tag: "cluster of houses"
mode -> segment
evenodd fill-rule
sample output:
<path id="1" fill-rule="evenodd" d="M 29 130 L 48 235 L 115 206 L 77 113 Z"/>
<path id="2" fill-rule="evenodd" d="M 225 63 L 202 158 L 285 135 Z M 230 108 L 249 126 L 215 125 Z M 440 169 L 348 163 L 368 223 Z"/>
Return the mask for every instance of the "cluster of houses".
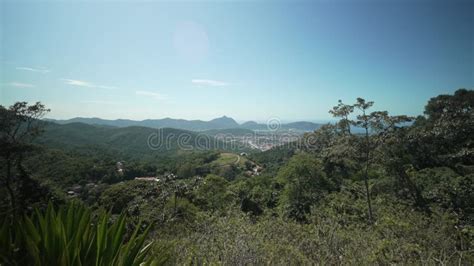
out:
<path id="1" fill-rule="evenodd" d="M 139 176 L 134 178 L 134 180 L 138 180 L 152 182 L 159 182 L 173 180 L 178 178 L 178 176 L 172 173 L 166 173 L 162 176 Z M 83 186 L 77 184 L 67 189 L 67 195 L 70 197 L 76 197 L 80 195 L 84 189 L 90 189 L 98 185 L 94 183 L 88 183 Z M 256 176 L 260 175 L 260 174 L 263 169 L 261 166 L 254 164 L 251 169 L 248 170 L 244 173 L 248 176 Z M 119 175 L 123 175 L 125 170 L 124 162 L 120 161 L 116 163 L 116 170 Z M 240 156 L 245 157 L 249 155 L 246 153 L 240 153 Z"/>
<path id="2" fill-rule="evenodd" d="M 116 165 L 117 173 L 121 176 L 123 175 L 125 170 L 124 167 L 124 162 L 120 161 L 116 163 Z"/>
<path id="3" fill-rule="evenodd" d="M 262 170 L 263 170 L 263 167 L 262 167 L 258 165 L 254 165 L 251 169 L 252 170 L 247 170 L 245 173 L 245 175 L 249 177 L 252 176 L 258 176 L 260 175 Z"/>
<path id="4" fill-rule="evenodd" d="M 87 189 L 88 190 L 97 186 L 97 184 L 93 183 L 87 183 L 87 184 L 83 186 L 79 185 L 78 184 L 71 187 L 67 189 L 67 195 L 70 197 L 76 197 L 80 195 L 82 193 L 83 189 Z"/>
<path id="5" fill-rule="evenodd" d="M 142 177 L 135 177 L 134 180 L 151 181 L 159 182 L 164 181 L 173 180 L 177 178 L 177 177 L 175 174 L 171 173 L 167 173 L 161 177 L 152 177 L 148 176 Z"/>

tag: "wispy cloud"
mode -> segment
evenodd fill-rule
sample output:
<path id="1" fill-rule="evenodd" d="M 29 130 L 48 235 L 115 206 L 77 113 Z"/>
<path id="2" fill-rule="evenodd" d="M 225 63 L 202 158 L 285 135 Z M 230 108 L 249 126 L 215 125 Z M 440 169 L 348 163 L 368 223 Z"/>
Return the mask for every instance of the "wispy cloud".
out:
<path id="1" fill-rule="evenodd" d="M 16 82 L 9 82 L 11 83 L 7 83 L 6 85 L 19 88 L 30 88 L 35 87 L 35 85 L 26 83 Z"/>
<path id="2" fill-rule="evenodd" d="M 108 86 L 96 84 L 87 81 L 68 79 L 63 79 L 65 78 L 61 79 L 59 80 L 61 80 L 65 82 L 65 83 L 69 85 L 76 86 L 92 88 L 111 89 L 116 89 L 116 87 L 112 86 Z"/>
<path id="3" fill-rule="evenodd" d="M 136 95 L 144 96 L 152 98 L 156 100 L 162 101 L 163 100 L 167 100 L 168 98 L 167 96 L 156 92 L 147 91 L 139 90 L 140 91 L 136 91 Z"/>
<path id="4" fill-rule="evenodd" d="M 120 104 L 119 102 L 103 100 L 88 100 L 84 101 L 81 101 L 82 103 L 87 104 L 91 104 L 108 105 L 115 105 Z"/>
<path id="5" fill-rule="evenodd" d="M 17 70 L 29 71 L 34 72 L 43 73 L 43 74 L 51 72 L 50 71 L 50 70 L 42 68 L 23 67 L 16 67 Z"/>
<path id="6" fill-rule="evenodd" d="M 217 86 L 219 87 L 231 85 L 229 83 L 221 81 L 216 80 L 204 79 L 193 79 L 192 82 L 193 84 L 205 86 Z"/>

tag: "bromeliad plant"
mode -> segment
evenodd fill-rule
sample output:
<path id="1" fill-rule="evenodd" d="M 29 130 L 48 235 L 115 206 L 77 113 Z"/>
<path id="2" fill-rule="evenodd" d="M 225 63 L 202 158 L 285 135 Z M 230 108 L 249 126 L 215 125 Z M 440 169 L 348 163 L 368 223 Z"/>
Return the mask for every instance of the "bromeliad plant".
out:
<path id="1" fill-rule="evenodd" d="M 71 203 L 56 210 L 50 204 L 44 213 L 38 210 L 30 217 L 24 217 L 17 220 L 5 219 L 0 229 L 0 265 L 144 265 L 158 264 L 167 259 L 163 257 L 154 259 L 147 257 L 153 243 L 144 243 L 151 226 L 140 232 L 141 225 L 139 224 L 131 235 L 127 238 L 126 229 L 126 218 L 124 214 L 120 215 L 114 222 L 110 222 L 110 214 L 104 213 L 99 215 L 96 219 L 92 219 L 91 211 L 78 203 Z"/>

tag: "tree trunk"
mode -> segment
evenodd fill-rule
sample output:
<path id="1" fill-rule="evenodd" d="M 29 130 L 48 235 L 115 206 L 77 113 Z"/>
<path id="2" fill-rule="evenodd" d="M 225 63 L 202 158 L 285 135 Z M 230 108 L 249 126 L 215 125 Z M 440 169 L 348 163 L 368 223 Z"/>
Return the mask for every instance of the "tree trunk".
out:
<path id="1" fill-rule="evenodd" d="M 371 202 L 370 192 L 368 180 L 368 174 L 369 162 L 367 159 L 365 172 L 364 176 L 364 180 L 366 191 L 366 195 L 368 207 L 369 223 L 371 223 L 372 225 L 373 220 L 373 216 Z"/>
<path id="2" fill-rule="evenodd" d="M 373 222 L 373 216 L 371 202 L 370 192 L 368 180 L 368 172 L 370 161 L 370 149 L 369 136 L 368 129 L 367 127 L 365 128 L 366 134 L 366 156 L 365 161 L 366 159 L 366 164 L 364 176 L 364 180 L 366 191 L 366 195 L 368 207 L 368 209 L 369 223 L 372 224 Z"/>

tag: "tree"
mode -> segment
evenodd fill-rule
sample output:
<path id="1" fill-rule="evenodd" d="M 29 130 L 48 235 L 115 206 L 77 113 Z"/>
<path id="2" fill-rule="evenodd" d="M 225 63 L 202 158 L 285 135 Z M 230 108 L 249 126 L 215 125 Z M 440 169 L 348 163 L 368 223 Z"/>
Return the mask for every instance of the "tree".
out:
<path id="1" fill-rule="evenodd" d="M 365 166 L 364 175 L 364 186 L 365 184 L 367 202 L 368 206 L 369 222 L 373 222 L 373 216 L 371 202 L 370 191 L 368 181 L 368 174 L 370 163 L 372 147 L 371 146 L 369 132 L 372 120 L 374 117 L 366 114 L 368 109 L 373 106 L 373 101 L 366 102 L 363 98 L 357 98 L 357 102 L 354 106 L 363 113 L 357 116 L 357 120 L 352 123 L 355 125 L 364 128 L 365 133 L 364 137 L 365 141 L 363 145 L 361 150 L 364 155 Z"/>
<path id="2" fill-rule="evenodd" d="M 413 167 L 413 158 L 420 155 L 411 153 L 409 149 L 411 138 L 410 131 L 412 131 L 412 127 L 405 127 L 398 130 L 384 141 L 384 144 L 380 149 L 382 165 L 383 165 L 387 173 L 395 177 L 395 183 L 389 188 L 398 195 L 397 196 L 404 198 L 411 198 L 416 206 L 424 210 L 429 212 L 426 201 L 422 194 L 421 188 L 416 183 L 412 176 L 408 174 Z"/>
<path id="3" fill-rule="evenodd" d="M 357 149 L 358 158 L 363 164 L 362 170 L 367 201 L 369 222 L 373 223 L 373 215 L 369 183 L 369 170 L 375 156 L 375 152 L 380 145 L 400 126 L 412 120 L 412 118 L 405 116 L 389 116 L 387 111 L 377 111 L 369 113 L 369 109 L 373 106 L 374 102 L 366 100 L 362 98 L 357 98 L 355 105 L 346 105 L 341 102 L 329 112 L 337 117 L 342 117 L 338 123 L 339 127 L 343 129 L 346 134 L 351 135 L 355 137 Z M 363 135 L 355 135 L 350 130 L 351 125 L 355 126 L 363 130 Z M 354 120 L 350 120 L 349 116 L 356 109 L 359 113 Z M 346 148 L 351 149 L 349 144 Z"/>
<path id="4" fill-rule="evenodd" d="M 326 175 L 322 170 L 322 165 L 317 159 L 310 155 L 305 153 L 294 155 L 292 158 L 279 172 L 277 178 L 284 187 L 280 201 L 280 206 L 285 214 L 290 217 L 294 218 L 299 221 L 304 221 L 312 206 L 325 196 L 325 194 L 336 189 L 334 184 Z"/>
<path id="5" fill-rule="evenodd" d="M 329 111 L 334 117 L 339 117 L 341 118 L 337 125 L 342 132 L 343 133 L 347 134 L 351 134 L 351 121 L 349 118 L 350 114 L 354 111 L 354 106 L 352 105 L 347 105 L 342 102 L 342 100 L 338 100 L 338 105 L 333 107 L 333 109 Z"/>
<path id="6" fill-rule="evenodd" d="M 196 175 L 196 170 L 197 166 L 192 163 L 188 162 L 183 164 L 178 167 L 177 174 L 179 178 L 190 178 Z"/>
<path id="7" fill-rule="evenodd" d="M 349 178 L 355 174 L 359 169 L 355 156 L 357 152 L 356 147 L 357 138 L 355 135 L 348 133 L 348 130 L 340 130 L 341 126 L 337 125 L 328 124 L 323 126 L 313 133 L 307 136 L 305 142 L 305 148 L 320 158 L 324 166 L 324 170 L 326 173 L 332 180 L 340 182 L 345 178 Z"/>
<path id="8" fill-rule="evenodd" d="M 406 174 L 410 175 L 423 194 L 425 200 L 430 203 L 435 203 L 439 206 L 452 211 L 456 213 L 459 218 L 471 224 L 474 222 L 474 207 L 472 203 L 474 202 L 474 173 L 464 175 L 460 175 L 450 168 L 446 167 L 439 167 L 435 168 L 428 168 L 421 170 L 410 169 Z"/>
<path id="9" fill-rule="evenodd" d="M 1 181 L 2 185 L 6 187 L 10 198 L 11 209 L 16 210 L 16 199 L 14 190 L 14 186 L 25 187 L 29 179 L 22 165 L 23 160 L 25 155 L 33 149 L 32 141 L 41 133 L 43 124 L 40 120 L 50 110 L 46 109 L 44 105 L 39 102 L 29 106 L 27 102 L 18 102 L 8 108 L 6 108 L 0 105 L 0 157 L 5 164 L 5 172 L 2 176 Z M 13 167 L 16 166 L 18 180 L 16 180 Z"/>
<path id="10" fill-rule="evenodd" d="M 474 164 L 474 142 L 472 136 L 472 132 L 474 132 L 474 90 L 459 89 L 452 95 L 440 95 L 430 99 L 425 107 L 425 116 L 418 117 L 411 133 L 410 149 L 412 153 L 416 153 L 417 157 L 415 163 L 418 168 L 445 166 L 453 166 L 458 163 L 465 164 Z"/>
<path id="11" fill-rule="evenodd" d="M 216 175 L 210 174 L 204 178 L 204 179 L 199 185 L 195 193 L 196 202 L 206 210 L 214 211 L 222 209 L 230 205 L 235 198 L 227 188 L 229 183 L 225 178 Z"/>

